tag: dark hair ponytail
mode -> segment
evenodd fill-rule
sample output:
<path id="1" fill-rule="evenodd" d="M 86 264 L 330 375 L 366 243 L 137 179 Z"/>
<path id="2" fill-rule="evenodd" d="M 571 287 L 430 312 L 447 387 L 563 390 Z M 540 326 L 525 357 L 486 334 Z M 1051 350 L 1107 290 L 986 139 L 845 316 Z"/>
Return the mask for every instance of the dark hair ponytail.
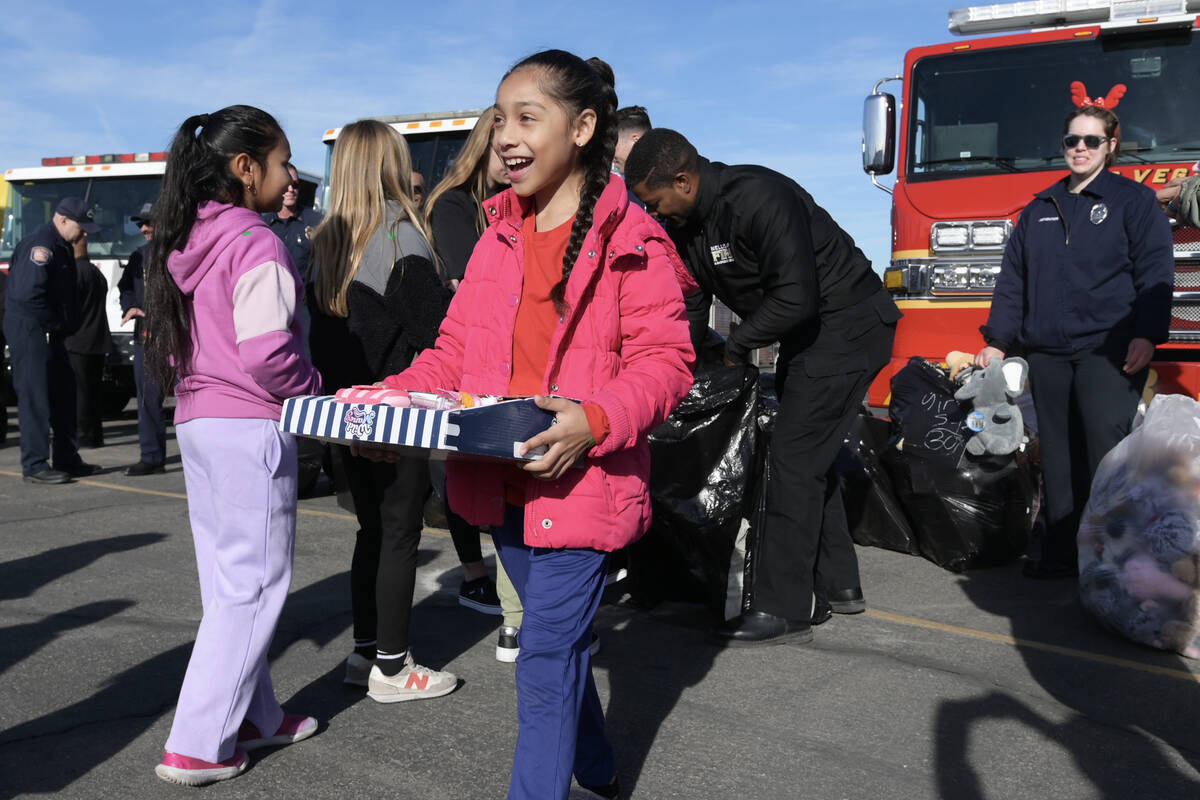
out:
<path id="1" fill-rule="evenodd" d="M 184 121 L 171 143 L 160 194 L 154 209 L 155 230 L 144 271 L 146 298 L 146 357 L 148 374 L 165 390 L 169 390 L 177 374 L 180 378 L 188 373 L 192 354 L 190 323 L 184 298 L 178 286 L 167 271 L 167 259 L 171 252 L 185 248 L 195 222 L 199 202 L 218 201 L 238 205 L 242 203 L 244 185 L 230 170 L 230 161 L 239 154 L 246 153 L 265 168 L 268 155 L 282 139 L 283 133 L 277 121 L 267 112 L 250 106 L 234 105 L 212 113 L 195 115 Z"/>
<path id="2" fill-rule="evenodd" d="M 561 105 L 572 120 L 586 109 L 592 109 L 596 115 L 596 126 L 592 137 L 582 149 L 581 159 L 584 175 L 578 210 L 572 227 L 564 257 L 562 279 L 552 288 L 551 297 L 560 313 L 565 309 L 565 290 L 568 279 L 593 220 L 595 205 L 610 179 L 611 165 L 618 137 L 616 114 L 618 103 L 612 68 L 600 58 L 584 60 L 573 54 L 560 50 L 548 50 L 530 56 L 515 65 L 504 77 L 524 68 L 540 69 L 543 77 L 539 82 L 543 91 Z"/>

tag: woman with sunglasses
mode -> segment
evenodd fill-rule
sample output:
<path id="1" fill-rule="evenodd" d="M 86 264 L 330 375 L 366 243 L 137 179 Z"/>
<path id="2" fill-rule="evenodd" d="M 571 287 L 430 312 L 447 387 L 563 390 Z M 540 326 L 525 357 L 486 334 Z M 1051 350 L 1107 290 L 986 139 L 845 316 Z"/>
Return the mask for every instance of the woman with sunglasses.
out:
<path id="1" fill-rule="evenodd" d="M 1039 559 L 1026 562 L 1025 575 L 1035 578 L 1066 578 L 1079 574 L 1075 538 L 1095 470 L 1103 456 L 1129 432 L 1156 345 L 1167 341 L 1174 277 L 1172 235 L 1152 189 L 1110 171 L 1119 151 L 1119 124 L 1116 115 L 1100 101 L 1079 106 L 1065 121 L 1062 144 L 1068 175 L 1037 195 L 1021 214 L 1007 244 L 987 324 L 980 329 L 987 344 L 974 359 L 979 367 L 1019 349 L 1026 356 L 1038 426 L 1044 481 L 1046 526 Z"/>

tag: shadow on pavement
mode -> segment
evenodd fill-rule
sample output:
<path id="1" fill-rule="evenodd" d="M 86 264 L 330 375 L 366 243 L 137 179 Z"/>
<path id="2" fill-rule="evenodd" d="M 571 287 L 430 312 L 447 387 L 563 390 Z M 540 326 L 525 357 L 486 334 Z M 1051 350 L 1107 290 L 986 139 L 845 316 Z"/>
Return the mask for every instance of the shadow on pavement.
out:
<path id="1" fill-rule="evenodd" d="M 152 657 L 106 680 L 102 689 L 86 699 L 0 732 L 0 800 L 27 793 L 44 794 L 62 791 L 132 743 L 175 705 L 193 643 L 189 642 Z M 310 639 L 321 645 L 340 635 L 349 625 L 348 575 L 342 572 L 294 592 L 287 601 L 271 650 L 272 659 L 298 639 Z M 345 707 L 361 699 L 359 695 L 332 690 L 322 678 L 284 704 L 301 708 L 300 701 L 312 701 L 312 707 L 304 706 L 303 711 L 327 720 L 339 706 Z M 311 698 L 300 695 L 318 685 Z M 103 725 L 104 735 L 96 735 L 96 726 Z M 58 753 L 60 757 L 48 758 L 48 753 Z M 146 764 L 147 772 L 155 765 Z M 108 601 L 117 604 L 129 601 Z"/>
<path id="2" fill-rule="evenodd" d="M 1019 721 L 1045 740 L 1044 747 L 1064 749 L 1095 788 L 1095 798 L 1153 797 L 1158 798 L 1200 797 L 1200 784 L 1164 754 L 1161 742 L 1200 772 L 1200 747 L 1197 743 L 1197 711 L 1200 707 L 1200 681 L 1043 650 L 1029 643 L 1043 643 L 1184 673 L 1196 670 L 1181 656 L 1140 647 L 1103 631 L 1083 610 L 1075 581 L 1035 581 L 1024 578 L 1015 567 L 968 572 L 960 584 L 970 600 L 983 610 L 1009 619 L 1018 650 L 1030 674 L 1051 697 L 1069 710 L 1069 718 L 1062 722 L 1048 718 L 1012 695 L 998 692 L 971 699 L 945 702 L 939 708 L 936 725 L 938 779 L 941 797 L 968 800 L 985 797 L 981 783 L 989 783 L 970 762 L 969 745 L 972 729 L 989 720 Z"/>
<path id="3" fill-rule="evenodd" d="M 90 603 L 59 613 L 45 617 L 35 622 L 0 628 L 0 642 L 4 643 L 0 651 L 0 674 L 31 656 L 58 637 L 62 632 L 83 627 L 115 615 L 137 604 L 132 600 L 122 599 Z"/>
<path id="4" fill-rule="evenodd" d="M 602 649 L 593 660 L 593 666 L 607 670 L 610 696 L 606 711 L 606 730 L 615 750 L 618 771 L 623 791 L 628 796 L 634 791 L 660 729 L 687 689 L 701 683 L 712 668 L 720 648 L 706 641 L 708 629 L 718 622 L 715 615 L 702 606 L 667 602 L 651 611 L 626 606 L 602 608 L 598 618 Z"/>
<path id="5" fill-rule="evenodd" d="M 39 588 L 75 571 L 85 568 L 103 556 L 136 549 L 163 541 L 167 535 L 162 533 L 138 533 L 87 541 L 52 549 L 30 556 L 0 563 L 0 601 L 28 597 Z"/>

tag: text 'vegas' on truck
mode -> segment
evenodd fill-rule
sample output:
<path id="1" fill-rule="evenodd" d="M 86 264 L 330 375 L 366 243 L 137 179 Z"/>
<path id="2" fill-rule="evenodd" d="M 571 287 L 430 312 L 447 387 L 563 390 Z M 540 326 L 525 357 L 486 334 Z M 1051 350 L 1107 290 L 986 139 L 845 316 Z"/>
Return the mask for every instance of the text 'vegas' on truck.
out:
<path id="1" fill-rule="evenodd" d="M 863 164 L 874 183 L 892 194 L 892 258 L 883 278 L 904 314 L 897 331 L 892 361 L 870 389 L 871 405 L 887 405 L 889 379 L 913 354 L 939 362 L 952 350 L 976 351 L 983 343 L 978 328 L 985 322 L 1007 239 L 1020 212 L 1037 193 L 1066 174 L 1058 134 L 1072 103 L 1070 83 L 1080 80 L 1090 96 L 1103 96 L 1119 83 L 1128 87 L 1117 111 L 1121 119 L 1120 156 L 1113 171 L 1157 189 L 1173 178 L 1189 175 L 1200 156 L 1200 106 L 1190 100 L 1200 72 L 1200 0 L 1043 0 L 962 8 L 950 12 L 949 30 L 957 35 L 1018 32 L 909 49 L 902 74 L 879 81 L 864 106 Z M 1200 231 L 1180 227 L 1175 230 L 1176 275 L 1170 341 L 1157 349 L 1158 390 L 1200 396 Z M 902 82 L 901 101 L 880 89 L 891 80 Z M 895 182 L 889 189 L 877 180 L 895 169 Z"/>
<path id="2" fill-rule="evenodd" d="M 100 231 L 88 237 L 88 255 L 107 280 L 106 311 L 113 342 L 105 371 L 105 413 L 120 411 L 135 394 L 133 375 L 133 321 L 122 325 L 118 282 L 131 254 L 146 242 L 138 227 L 129 218 L 157 199 L 166 165 L 166 152 L 145 152 L 42 158 L 41 166 L 9 169 L 4 173 L 5 195 L 0 205 L 6 209 L 0 243 L 0 270 L 7 271 L 17 243 L 36 228 L 51 219 L 60 199 L 70 196 L 80 197 L 94 212 Z M 301 172 L 301 203 L 312 204 L 318 181 L 314 175 Z"/>

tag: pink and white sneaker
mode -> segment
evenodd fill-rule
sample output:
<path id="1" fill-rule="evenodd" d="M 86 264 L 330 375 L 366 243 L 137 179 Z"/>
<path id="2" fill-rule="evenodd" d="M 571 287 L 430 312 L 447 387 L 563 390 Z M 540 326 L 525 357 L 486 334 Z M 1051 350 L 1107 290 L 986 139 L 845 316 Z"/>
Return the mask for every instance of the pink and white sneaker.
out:
<path id="1" fill-rule="evenodd" d="M 238 731 L 237 746 L 247 751 L 265 747 L 291 744 L 309 738 L 317 732 L 319 724 L 314 717 L 285 713 L 281 724 L 272 737 L 264 737 L 254 724 L 248 720 L 244 720 Z"/>
<path id="2" fill-rule="evenodd" d="M 191 786 L 200 786 L 236 777 L 246 770 L 250 759 L 243 748 L 236 748 L 234 754 L 229 758 L 217 763 L 205 761 L 201 759 L 165 751 L 162 761 L 155 769 L 156 774 L 163 780 L 173 783 Z"/>

